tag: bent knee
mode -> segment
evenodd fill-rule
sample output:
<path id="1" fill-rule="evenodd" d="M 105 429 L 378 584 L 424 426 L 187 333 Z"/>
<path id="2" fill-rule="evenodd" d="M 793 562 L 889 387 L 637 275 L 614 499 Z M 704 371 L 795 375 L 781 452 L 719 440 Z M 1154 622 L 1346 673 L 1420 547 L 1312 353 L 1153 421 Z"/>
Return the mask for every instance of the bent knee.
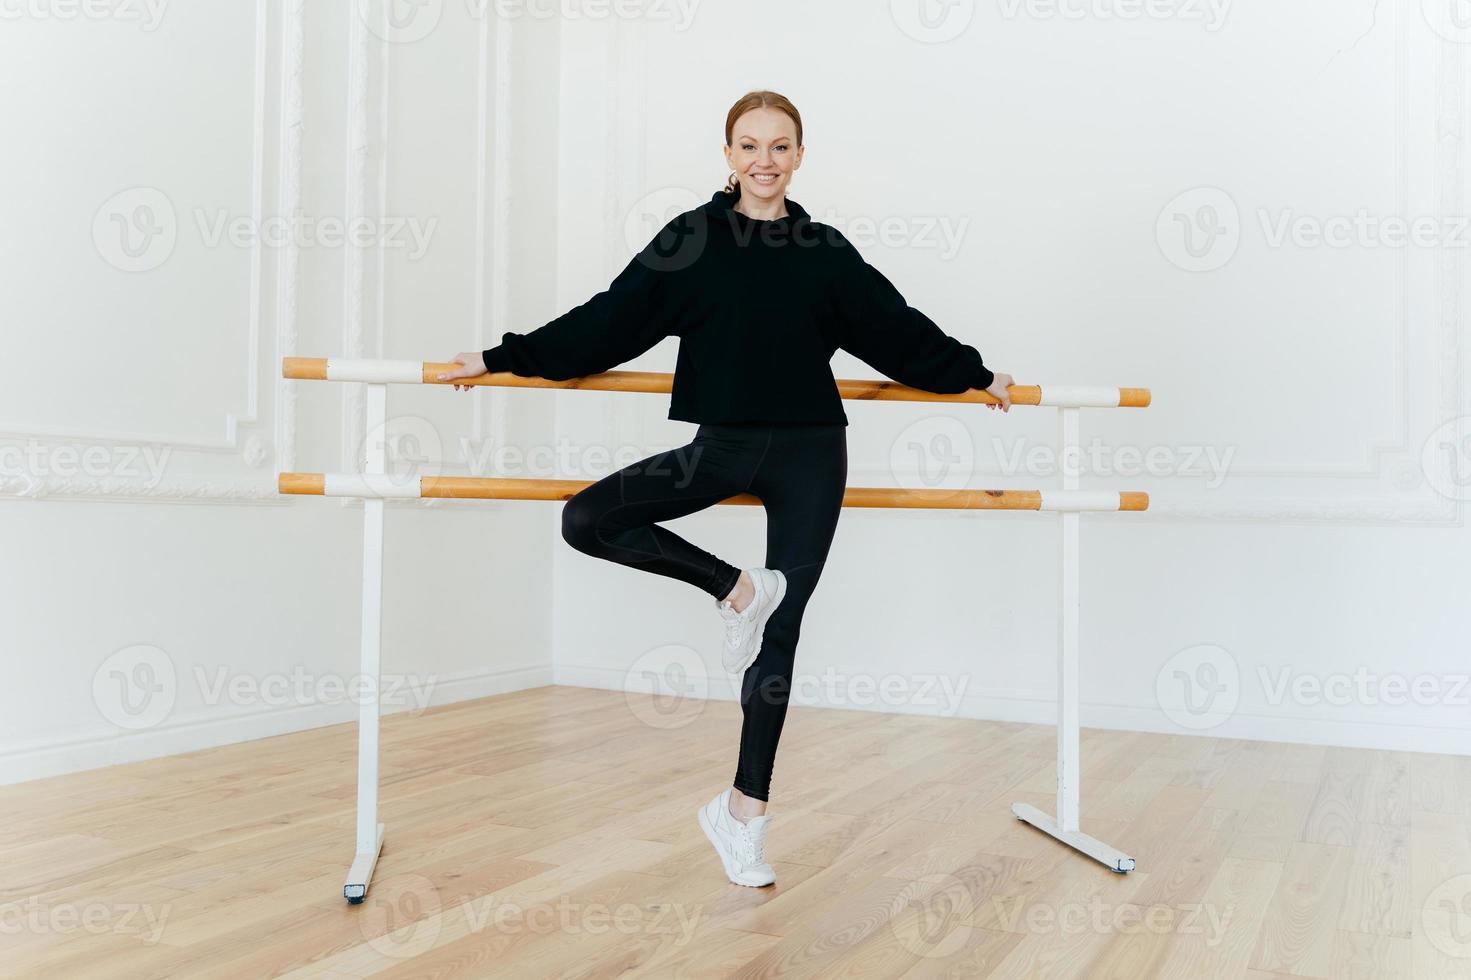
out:
<path id="1" fill-rule="evenodd" d="M 597 531 L 600 516 L 598 510 L 581 493 L 569 499 L 562 509 L 561 521 L 563 538 L 570 545 L 581 552 L 592 552 L 600 546 Z"/>

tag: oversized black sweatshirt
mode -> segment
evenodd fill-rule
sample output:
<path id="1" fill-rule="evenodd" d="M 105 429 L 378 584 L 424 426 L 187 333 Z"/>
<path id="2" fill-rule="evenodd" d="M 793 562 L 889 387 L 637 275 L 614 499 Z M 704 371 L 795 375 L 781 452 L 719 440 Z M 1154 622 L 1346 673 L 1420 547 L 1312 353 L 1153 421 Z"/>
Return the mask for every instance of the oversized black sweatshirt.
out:
<path id="1" fill-rule="evenodd" d="M 607 371 L 643 353 L 667 336 L 680 337 L 668 418 L 699 423 L 767 422 L 848 423 L 829 362 L 839 347 L 901 384 L 943 394 L 990 387 L 994 377 L 975 348 L 946 335 L 931 319 L 908 305 L 903 296 L 837 229 L 814 221 L 796 201 L 786 200 L 786 218 L 755 220 L 732 207 L 740 195 L 717 191 L 710 202 L 674 217 L 630 262 L 606 290 L 528 334 L 505 332 L 499 345 L 482 353 L 487 370 L 562 381 Z"/>

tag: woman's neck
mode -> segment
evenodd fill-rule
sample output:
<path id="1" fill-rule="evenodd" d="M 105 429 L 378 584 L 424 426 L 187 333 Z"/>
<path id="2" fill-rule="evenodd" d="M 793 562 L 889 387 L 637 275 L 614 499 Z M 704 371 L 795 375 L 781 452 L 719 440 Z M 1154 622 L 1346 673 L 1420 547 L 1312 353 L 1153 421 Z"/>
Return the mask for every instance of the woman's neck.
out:
<path id="1" fill-rule="evenodd" d="M 774 220 L 789 217 L 784 196 L 771 204 L 752 208 L 743 196 L 734 203 L 733 208 L 746 216 L 758 220 Z"/>

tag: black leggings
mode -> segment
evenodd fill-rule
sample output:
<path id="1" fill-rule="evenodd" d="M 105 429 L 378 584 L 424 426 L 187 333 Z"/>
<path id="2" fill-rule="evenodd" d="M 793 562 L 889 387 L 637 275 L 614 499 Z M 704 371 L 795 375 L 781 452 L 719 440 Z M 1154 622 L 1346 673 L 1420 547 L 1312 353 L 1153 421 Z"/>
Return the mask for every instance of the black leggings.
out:
<path id="1" fill-rule="evenodd" d="M 846 427 L 832 424 L 744 423 L 700 426 L 691 444 L 648 457 L 605 477 L 569 499 L 563 509 L 562 529 L 565 541 L 586 554 L 684 581 L 722 600 L 737 583 L 741 570 L 655 523 L 691 514 L 744 491 L 760 497 L 767 516 L 765 567 L 782 570 L 787 579 L 787 593 L 766 624 L 760 654 L 744 674 L 741 693 L 743 723 L 735 787 L 748 796 L 767 801 L 776 750 L 785 718 L 802 615 L 823 569 L 840 514 L 847 473 Z"/>

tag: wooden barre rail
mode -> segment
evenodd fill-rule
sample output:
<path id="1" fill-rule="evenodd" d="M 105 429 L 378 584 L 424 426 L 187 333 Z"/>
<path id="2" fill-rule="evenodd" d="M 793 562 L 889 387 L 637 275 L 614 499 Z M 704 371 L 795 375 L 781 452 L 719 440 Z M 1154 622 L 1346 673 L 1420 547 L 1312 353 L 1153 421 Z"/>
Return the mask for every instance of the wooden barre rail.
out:
<path id="1" fill-rule="evenodd" d="M 394 360 L 364 360 L 288 357 L 282 359 L 284 379 L 352 382 L 489 386 L 650 393 L 671 393 L 672 375 L 666 373 L 616 370 L 565 381 L 520 376 L 504 371 L 451 382 L 437 380 L 437 374 L 457 368 L 456 364 Z M 1151 389 L 1133 387 L 1012 385 L 1010 390 L 1013 405 L 1068 407 L 1147 407 L 1151 403 Z M 997 404 L 1000 400 L 986 391 L 974 389 L 958 394 L 939 394 L 884 380 L 839 379 L 835 382 L 841 397 L 848 400 L 943 402 Z"/>
<path id="2" fill-rule="evenodd" d="M 460 477 L 398 477 L 382 474 L 295 473 L 280 473 L 277 486 L 281 494 L 376 498 L 400 498 L 497 499 L 565 501 L 595 481 L 575 480 Z M 1137 491 L 913 489 L 848 487 L 843 497 L 843 507 L 978 510 L 1019 510 L 1069 512 L 1147 511 L 1148 493 Z M 760 505 L 762 500 L 754 494 L 737 494 L 719 503 L 735 505 Z"/>

